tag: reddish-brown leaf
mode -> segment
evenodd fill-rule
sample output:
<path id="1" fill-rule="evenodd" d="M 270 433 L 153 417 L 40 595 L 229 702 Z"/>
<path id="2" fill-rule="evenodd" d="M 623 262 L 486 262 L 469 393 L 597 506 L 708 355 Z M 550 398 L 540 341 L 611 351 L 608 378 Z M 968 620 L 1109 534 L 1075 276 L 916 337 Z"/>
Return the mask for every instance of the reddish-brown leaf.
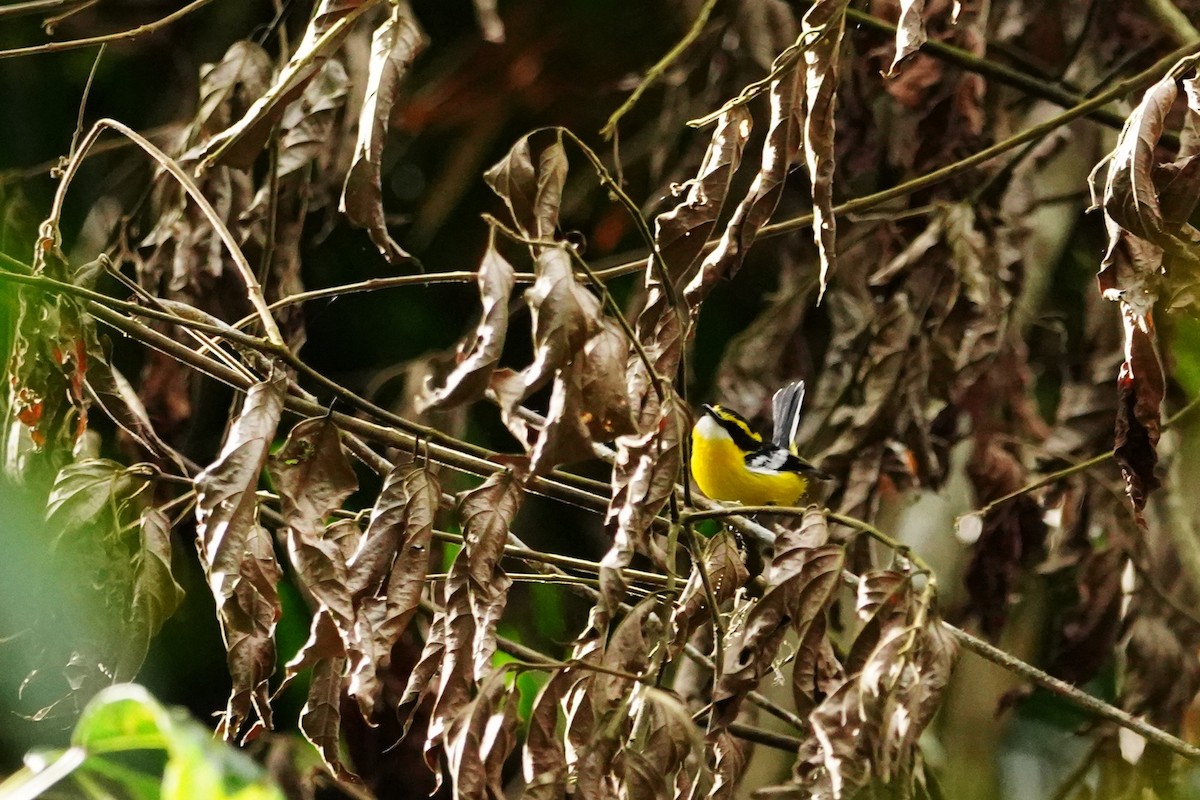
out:
<path id="1" fill-rule="evenodd" d="M 414 462 L 396 467 L 388 477 L 373 510 L 366 534 L 348 565 L 348 594 L 353 598 L 356 622 L 352 632 L 350 693 L 358 702 L 365 720 L 371 718 L 379 690 L 379 675 L 389 663 L 391 649 L 407 628 L 419 605 L 428 572 L 434 519 L 441 500 L 439 481 L 426 464 Z"/>
<path id="2" fill-rule="evenodd" d="M 1114 454 L 1125 476 L 1127 491 L 1137 513 L 1144 508 L 1148 494 L 1161 484 L 1154 471 L 1157 464 L 1157 445 L 1161 431 L 1161 406 L 1165 391 L 1165 382 L 1162 366 L 1157 353 L 1152 319 L 1148 314 L 1142 318 L 1127 305 L 1122 308 L 1126 342 L 1125 357 L 1118 378 L 1118 408 L 1115 437 Z"/>
<path id="3" fill-rule="evenodd" d="M 358 488 L 357 478 L 341 445 L 340 432 L 329 416 L 304 420 L 293 428 L 283 446 L 270 457 L 268 466 L 273 480 L 281 496 L 281 510 L 285 521 L 290 527 L 307 536 L 315 536 L 324 530 L 324 520 Z"/>
<path id="4" fill-rule="evenodd" d="M 441 386 L 436 388 L 427 379 L 422 396 L 417 400 L 417 408 L 422 413 L 434 408 L 445 408 L 476 400 L 483 395 L 502 353 L 507 334 L 510 298 L 514 285 L 514 269 L 495 247 L 495 232 L 491 231 L 487 250 L 480 264 L 477 280 L 482 304 L 482 315 L 472 338 L 465 339 L 459 346 L 457 364 Z"/>
<path id="5" fill-rule="evenodd" d="M 268 682 L 275 669 L 274 628 L 280 612 L 276 587 L 280 572 L 269 535 L 257 525 L 258 501 L 255 492 L 281 417 L 285 379 L 281 374 L 270 381 L 254 385 L 248 393 L 241 411 L 232 424 L 217 460 L 196 477 L 198 547 L 216 605 L 228 654 L 233 688 L 220 728 L 226 738 L 236 738 L 252 706 L 268 728 L 271 719 Z"/>
<path id="6" fill-rule="evenodd" d="M 813 204 L 813 231 L 820 259 L 818 303 L 823 296 L 830 276 L 836 267 L 836 223 L 833 212 L 834 143 L 836 98 L 840 67 L 839 61 L 848 0 L 821 0 L 812 5 L 802 19 L 802 32 L 817 38 L 803 51 L 805 92 L 807 107 L 803 119 L 803 148 L 810 179 Z"/>
<path id="7" fill-rule="evenodd" d="M 900 0 L 900 16 L 897 26 L 895 41 L 896 50 L 895 55 L 887 73 L 888 78 L 894 77 L 897 72 L 897 68 L 906 57 L 915 52 L 924 44 L 927 39 L 923 17 L 924 7 L 924 0 Z"/>
<path id="8" fill-rule="evenodd" d="M 846 553 L 840 545 L 818 543 L 827 538 L 827 525 L 823 512 L 813 509 L 805 513 L 800 529 L 780 534 L 767 580 L 768 585 L 764 595 L 751 609 L 742 628 L 726 642 L 724 663 L 713 694 L 714 711 L 712 725 L 714 729 L 723 728 L 736 718 L 742 699 L 754 688 L 769 670 L 784 637 L 791 628 L 802 640 L 815 619 L 825 613 L 840 583 Z"/>
<path id="9" fill-rule="evenodd" d="M 377 249 L 392 263 L 408 258 L 408 254 L 390 237 L 382 204 L 381 161 L 392 109 L 403 77 L 414 60 L 428 42 L 406 0 L 390 0 L 393 12 L 375 32 L 372 39 L 371 56 L 365 94 L 359 120 L 359 133 L 352 163 L 347 174 L 340 206 L 351 223 L 366 228 Z"/>

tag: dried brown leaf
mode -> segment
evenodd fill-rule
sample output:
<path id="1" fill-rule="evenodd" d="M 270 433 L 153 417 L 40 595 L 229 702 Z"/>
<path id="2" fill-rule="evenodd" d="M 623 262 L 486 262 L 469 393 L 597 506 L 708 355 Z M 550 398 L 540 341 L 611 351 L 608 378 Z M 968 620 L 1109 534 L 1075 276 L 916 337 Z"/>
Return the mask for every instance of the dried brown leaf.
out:
<path id="1" fill-rule="evenodd" d="M 253 104 L 246 108 L 243 101 L 222 115 L 214 114 L 209 117 L 220 120 L 225 115 L 237 121 L 225 122 L 224 130 L 210 137 L 199 155 L 205 170 L 215 164 L 248 171 L 266 144 L 275 125 L 282 117 L 288 105 L 297 99 L 325 62 L 344 40 L 350 29 L 348 25 L 361 12 L 355 12 L 363 0 L 323 0 L 315 11 L 302 39 L 288 62 L 269 87 L 247 99 L 253 99 Z M 227 88 L 221 94 L 210 90 L 209 95 L 219 97 L 230 92 Z M 270 69 L 269 56 L 264 65 Z M 239 84 L 233 83 L 231 89 L 236 90 Z"/>
<path id="2" fill-rule="evenodd" d="M 747 193 L 733 213 L 717 245 L 704 259 L 695 275 L 691 277 L 684 292 L 688 310 L 694 321 L 701 304 L 718 281 L 737 272 L 760 228 L 766 224 L 778 203 L 789 168 L 799 157 L 803 140 L 802 125 L 805 85 L 803 69 L 794 67 L 772 82 L 770 90 L 771 120 L 762 152 L 760 169 Z"/>
<path id="3" fill-rule="evenodd" d="M 663 376 L 675 375 L 679 366 L 685 334 L 679 310 L 670 305 L 677 288 L 691 278 L 697 261 L 722 209 L 732 176 L 740 163 L 743 150 L 751 130 L 751 115 L 740 105 L 720 116 L 696 176 L 685 184 L 687 191 L 680 203 L 655 218 L 655 243 L 672 287 L 665 287 L 653 256 L 648 260 L 644 280 L 647 298 L 636 324 L 636 334 L 656 372 Z M 658 405 L 650 376 L 641 360 L 630 362 L 628 384 L 640 430 L 657 423 Z"/>
<path id="4" fill-rule="evenodd" d="M 215 601 L 227 650 L 233 689 L 219 729 L 228 739 L 236 738 L 252 706 L 264 726 L 270 727 L 269 682 L 275 666 L 274 628 L 280 611 L 276 586 L 280 573 L 269 535 L 258 526 L 257 486 L 281 417 L 286 379 L 282 374 L 251 387 L 242 409 L 231 426 L 217 460 L 196 477 L 197 499 L 196 513 L 200 555 Z"/>
<path id="5" fill-rule="evenodd" d="M 735 737 L 727 731 L 720 731 L 709 746 L 712 752 L 714 782 L 707 796 L 711 800 L 733 800 L 735 789 L 745 770 L 749 760 L 749 744 Z"/>
<path id="6" fill-rule="evenodd" d="M 614 796 L 620 780 L 616 758 L 633 727 L 630 710 L 635 688 L 633 681 L 615 674 L 598 673 L 584 684 L 585 694 L 578 706 L 586 712 L 571 717 L 571 743 L 578 751 L 578 791 L 585 797 Z M 606 669 L 614 673 L 637 676 L 644 674 L 654 659 L 660 655 L 655 652 L 662 642 L 659 598 L 652 596 L 640 602 L 620 622 L 604 650 L 601 662 Z"/>
<path id="7" fill-rule="evenodd" d="M 445 650 L 446 616 L 442 611 L 434 615 L 419 659 L 409 676 L 406 686 L 397 707 L 397 716 L 402 728 L 402 733 L 407 734 L 416 708 L 437 689 L 437 679 Z"/>
<path id="8" fill-rule="evenodd" d="M 807 108 L 803 120 L 803 148 L 810 179 L 813 204 L 813 231 L 820 260 L 818 303 L 823 296 L 830 276 L 836 268 L 836 223 L 833 212 L 834 143 L 836 98 L 840 67 L 839 61 L 848 0 L 821 0 L 812 5 L 802 19 L 802 34 L 818 37 L 803 51 L 805 92 Z"/>
<path id="9" fill-rule="evenodd" d="M 483 173 L 486 182 L 505 202 L 519 231 L 530 239 L 547 240 L 553 239 L 558 225 L 559 213 L 568 165 L 560 134 L 540 152 L 536 168 L 533 162 L 530 140 L 536 132 L 520 138 L 503 159 Z"/>
<path id="10" fill-rule="evenodd" d="M 614 532 L 613 544 L 602 560 L 600 574 L 602 598 L 597 607 L 601 612 L 598 620 L 605 624 L 619 603 L 626 587 L 620 571 L 629 566 L 635 553 L 647 555 L 658 563 L 665 563 L 665 556 L 651 538 L 651 527 L 655 518 L 673 492 L 682 466 L 682 444 L 690 429 L 690 422 L 683 400 L 668 385 L 664 401 L 658 407 L 659 415 L 656 423 L 641 435 L 625 436 L 617 438 L 617 454 L 612 473 L 613 491 L 606 514 L 606 526 Z"/>
<path id="11" fill-rule="evenodd" d="M 540 691 L 534 703 L 530 716 L 522 760 L 524 777 L 526 783 L 524 797 L 528 800 L 559 800 L 565 793 L 568 769 L 566 759 L 566 751 L 558 730 L 560 709 L 567 694 L 581 678 L 576 671 L 565 669 L 555 671 Z"/>
<path id="12" fill-rule="evenodd" d="M 505 795 L 500 779 L 500 768 L 515 744 L 516 712 L 516 692 L 506 690 L 504 673 L 498 671 L 482 683 L 478 694 L 454 722 L 446 738 L 445 748 L 449 770 L 453 784 L 453 796 L 465 800 L 503 800 Z"/>
<path id="13" fill-rule="evenodd" d="M 800 529 L 780 534 L 767 579 L 767 588 L 763 596 L 751 609 L 741 630 L 731 634 L 725 648 L 725 659 L 713 696 L 713 728 L 723 728 L 736 718 L 742 699 L 754 688 L 769 670 L 786 633 L 791 628 L 802 640 L 815 619 L 824 614 L 840 583 L 846 553 L 840 545 L 819 543 L 827 537 L 827 525 L 823 512 L 814 508 L 805 513 Z"/>
<path id="14" fill-rule="evenodd" d="M 673 610 L 671 621 L 673 635 L 672 652 L 676 655 L 697 627 L 710 617 L 713 612 L 708 606 L 708 598 L 700 571 L 701 567 L 707 575 L 714 596 L 718 604 L 731 599 L 750 576 L 736 538 L 728 530 L 722 529 L 707 542 L 699 565 L 693 565 L 692 572 Z"/>
<path id="15" fill-rule="evenodd" d="M 524 496 L 524 488 L 514 472 L 506 471 L 494 474 L 480 486 L 459 496 L 458 507 L 463 533 L 469 583 L 470 608 L 474 619 L 473 645 L 474 675 L 477 681 L 488 675 L 495 650 L 495 626 L 506 604 L 508 587 L 511 583 L 499 565 L 511 528 Z"/>
<path id="16" fill-rule="evenodd" d="M 1125 358 L 1118 377 L 1118 395 L 1119 401 L 1115 432 L 1114 455 L 1125 477 L 1127 491 L 1136 511 L 1141 513 L 1149 493 L 1161 485 L 1154 472 L 1157 462 L 1157 445 L 1161 432 L 1161 408 L 1165 391 L 1165 379 L 1157 351 L 1152 318 L 1138 316 L 1129 305 L 1122 308 L 1125 334 Z"/>
<path id="17" fill-rule="evenodd" d="M 686 776 L 692 783 L 707 785 L 711 779 L 707 774 L 704 756 L 705 742 L 686 706 L 672 693 L 640 684 L 634 688 L 631 706 L 634 716 L 633 732 L 619 755 L 622 797 L 672 800 L 677 776 L 689 759 L 699 767 L 699 774 Z"/>
<path id="18" fill-rule="evenodd" d="M 436 388 L 427 379 L 422 396 L 417 401 L 418 412 L 424 413 L 430 410 L 450 407 L 473 401 L 482 396 L 499 361 L 507 335 L 510 298 L 514 287 L 514 268 L 500 253 L 495 245 L 494 229 L 489 236 L 487 250 L 480 264 L 477 280 L 482 304 L 482 315 L 472 338 L 466 339 L 459 346 L 457 364 L 441 386 Z"/>
<path id="19" fill-rule="evenodd" d="M 391 264 L 410 257 L 390 236 L 382 203 L 381 162 L 392 110 L 402 79 L 414 60 L 427 44 L 427 40 L 406 0 L 391 0 L 392 14 L 373 34 L 369 72 L 359 122 L 359 133 L 352 163 L 347 174 L 341 201 L 341 209 L 352 224 L 367 228 L 371 240 Z"/>
<path id="20" fill-rule="evenodd" d="M 890 78 L 896 75 L 898 66 L 906 57 L 915 52 L 924 44 L 927 39 L 923 17 L 925 0 L 900 0 L 900 17 L 898 22 L 895 40 L 896 52 L 886 77 Z"/>
<path id="21" fill-rule="evenodd" d="M 379 676 L 390 662 L 390 651 L 407 628 L 418 608 L 428 572 L 434 520 L 441 500 L 440 483 L 426 463 L 411 463 L 398 466 L 389 474 L 373 509 L 370 522 L 358 550 L 348 564 L 348 594 L 353 598 L 356 620 L 352 644 L 350 694 L 355 698 L 365 719 L 371 719 L 379 691 Z"/>
<path id="22" fill-rule="evenodd" d="M 294 427 L 282 447 L 270 456 L 268 465 L 271 476 L 281 497 L 281 512 L 287 525 L 307 536 L 315 536 L 324 530 L 324 520 L 358 488 L 358 481 L 341 444 L 340 432 L 330 417 L 304 419 Z"/>
<path id="23" fill-rule="evenodd" d="M 303 735 L 318 751 L 327 767 L 341 780 L 358 781 L 357 776 L 350 772 L 341 761 L 339 751 L 341 727 L 340 707 L 344 681 L 343 673 L 346 662 L 346 653 L 337 624 L 326 608 L 321 607 L 313 617 L 309 639 L 301 650 L 286 666 L 285 684 L 300 671 L 311 666 L 313 670 L 307 698 L 300 715 L 299 726 Z"/>

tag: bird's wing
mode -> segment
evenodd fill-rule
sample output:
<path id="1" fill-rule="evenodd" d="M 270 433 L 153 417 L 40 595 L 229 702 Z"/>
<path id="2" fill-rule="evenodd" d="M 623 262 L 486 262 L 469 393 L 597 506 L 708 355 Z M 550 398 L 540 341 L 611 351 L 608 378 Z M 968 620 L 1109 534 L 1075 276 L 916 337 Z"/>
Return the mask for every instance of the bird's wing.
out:
<path id="1" fill-rule="evenodd" d="M 777 447 L 766 447 L 755 452 L 745 455 L 745 462 L 747 469 L 760 472 L 794 472 L 826 481 L 830 476 L 814 465 L 796 455 Z"/>

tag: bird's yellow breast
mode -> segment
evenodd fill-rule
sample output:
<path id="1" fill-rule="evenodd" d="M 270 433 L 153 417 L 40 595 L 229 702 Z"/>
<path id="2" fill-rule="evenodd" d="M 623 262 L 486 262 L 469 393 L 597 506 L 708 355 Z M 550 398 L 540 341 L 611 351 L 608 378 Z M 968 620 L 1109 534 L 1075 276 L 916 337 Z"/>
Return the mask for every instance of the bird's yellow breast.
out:
<path id="1" fill-rule="evenodd" d="M 725 433 L 700 424 L 692 432 L 691 469 L 696 482 L 705 495 L 716 500 L 740 502 L 745 505 L 793 505 L 803 497 L 807 482 L 804 477 L 793 472 L 764 473 L 749 470 L 745 464 L 743 453 Z"/>

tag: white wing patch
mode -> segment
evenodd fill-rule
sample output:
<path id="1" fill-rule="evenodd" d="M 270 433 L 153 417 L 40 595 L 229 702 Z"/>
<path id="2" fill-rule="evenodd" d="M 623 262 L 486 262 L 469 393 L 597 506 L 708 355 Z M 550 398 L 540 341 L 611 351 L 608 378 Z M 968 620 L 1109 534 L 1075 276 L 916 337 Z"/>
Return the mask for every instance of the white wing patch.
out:
<path id="1" fill-rule="evenodd" d="M 790 453 L 782 449 L 760 450 L 746 457 L 745 461 L 747 469 L 754 472 L 773 474 L 778 473 L 788 462 Z"/>

